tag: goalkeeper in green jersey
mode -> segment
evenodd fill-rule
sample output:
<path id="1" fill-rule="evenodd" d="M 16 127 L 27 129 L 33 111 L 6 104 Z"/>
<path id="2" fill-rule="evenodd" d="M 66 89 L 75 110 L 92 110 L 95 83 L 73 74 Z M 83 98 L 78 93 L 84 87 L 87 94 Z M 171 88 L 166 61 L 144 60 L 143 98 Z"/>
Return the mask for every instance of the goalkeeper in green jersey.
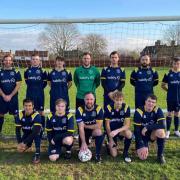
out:
<path id="1" fill-rule="evenodd" d="M 77 68 L 76 69 L 74 73 L 74 81 L 77 88 L 76 103 L 76 109 L 79 107 L 84 105 L 84 95 L 88 92 L 92 92 L 95 96 L 95 92 L 96 88 L 100 85 L 100 74 L 97 68 L 96 67 L 91 65 L 91 54 L 87 52 L 86 51 L 83 55 L 82 59 L 83 65 Z"/>

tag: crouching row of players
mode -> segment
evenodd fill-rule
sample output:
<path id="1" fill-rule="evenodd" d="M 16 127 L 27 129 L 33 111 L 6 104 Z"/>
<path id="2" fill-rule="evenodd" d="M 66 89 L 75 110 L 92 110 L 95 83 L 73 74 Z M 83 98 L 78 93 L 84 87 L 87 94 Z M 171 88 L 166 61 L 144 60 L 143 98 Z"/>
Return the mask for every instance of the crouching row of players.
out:
<path id="1" fill-rule="evenodd" d="M 114 104 L 106 106 L 104 114 L 101 107 L 95 104 L 95 96 L 91 93 L 87 93 L 84 99 L 85 103 L 85 107 L 79 107 L 76 112 L 76 120 L 78 125 L 79 137 L 79 149 L 80 147 L 79 160 L 85 161 L 91 158 L 91 154 L 88 148 L 91 136 L 95 139 L 95 159 L 97 162 L 101 162 L 101 149 L 105 135 L 107 135 L 108 141 L 108 148 L 110 153 L 113 157 L 117 157 L 117 139 L 124 139 L 124 144 L 123 157 L 125 162 L 131 162 L 131 159 L 128 153 L 133 134 L 130 129 L 131 124 L 130 115 L 130 108 L 124 101 L 124 95 L 120 92 L 115 92 L 113 95 Z M 157 98 L 155 95 L 148 95 L 143 107 L 136 109 L 134 116 L 134 131 L 136 148 L 138 157 L 142 160 L 147 159 L 149 152 L 148 147 L 149 141 L 157 141 L 157 161 L 162 164 L 165 163 L 165 159 L 163 155 L 165 136 L 165 119 L 162 110 L 156 106 Z M 49 159 L 52 161 L 56 161 L 60 156 L 62 147 L 66 148 L 65 158 L 71 158 L 71 151 L 73 144 L 74 118 L 72 114 L 66 111 L 66 102 L 62 99 L 58 99 L 56 102 L 56 110 L 55 114 L 49 114 L 46 124 L 46 127 L 49 144 L 48 151 Z M 34 140 L 36 151 L 32 161 L 35 163 L 40 163 L 40 154 L 41 134 L 42 125 L 40 115 L 36 112 L 33 111 L 33 103 L 31 100 L 25 99 L 23 103 L 24 107 L 24 111 L 20 112 L 18 117 L 16 119 L 16 133 L 18 144 L 18 151 L 23 152 L 31 146 Z M 105 126 L 105 133 L 102 132 L 103 123 Z M 21 130 L 22 128 L 23 135 L 21 135 Z"/>

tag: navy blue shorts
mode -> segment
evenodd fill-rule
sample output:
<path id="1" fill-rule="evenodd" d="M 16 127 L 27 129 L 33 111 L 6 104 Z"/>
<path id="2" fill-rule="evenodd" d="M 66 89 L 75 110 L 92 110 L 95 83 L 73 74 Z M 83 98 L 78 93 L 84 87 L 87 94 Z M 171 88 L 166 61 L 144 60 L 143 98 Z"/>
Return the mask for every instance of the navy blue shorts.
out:
<path id="1" fill-rule="evenodd" d="M 27 98 L 31 99 L 34 103 L 34 109 L 37 111 L 44 111 L 44 94 L 37 96 L 38 95 L 34 96 L 32 94 L 30 95 L 27 94 L 26 97 Z"/>
<path id="2" fill-rule="evenodd" d="M 85 135 L 85 140 L 87 145 L 89 145 L 89 140 L 91 136 L 92 138 L 92 134 L 93 130 L 89 129 L 84 129 Z M 80 136 L 79 136 L 78 140 L 79 138 L 79 147 L 81 147 L 81 143 L 82 144 Z"/>
<path id="3" fill-rule="evenodd" d="M 167 101 L 167 108 L 168 112 L 173 112 L 171 111 L 179 112 L 180 110 L 180 101 L 179 104 L 176 100 L 176 102 L 171 101 Z"/>
<path id="4" fill-rule="evenodd" d="M 5 114 L 9 112 L 9 114 L 13 115 L 17 115 L 19 110 L 18 103 L 18 96 L 16 95 L 14 96 L 13 96 L 10 102 L 3 101 L 5 100 L 1 97 L 3 96 L 0 96 L 0 114 Z"/>
<path id="5" fill-rule="evenodd" d="M 67 137 L 73 137 L 71 136 L 66 134 L 63 136 L 62 137 L 57 144 L 53 145 L 51 143 L 48 148 L 48 156 L 55 154 L 59 154 L 60 156 L 61 152 L 61 149 L 63 145 L 63 139 Z"/>

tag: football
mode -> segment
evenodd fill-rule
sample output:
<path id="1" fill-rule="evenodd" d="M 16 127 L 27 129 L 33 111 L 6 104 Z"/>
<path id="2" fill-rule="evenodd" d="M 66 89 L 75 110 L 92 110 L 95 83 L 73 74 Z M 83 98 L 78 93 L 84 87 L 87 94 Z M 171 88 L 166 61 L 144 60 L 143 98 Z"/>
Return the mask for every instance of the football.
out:
<path id="1" fill-rule="evenodd" d="M 88 149 L 85 151 L 79 151 L 78 156 L 79 160 L 82 162 L 86 162 L 90 160 L 91 160 L 92 156 L 92 152 Z"/>

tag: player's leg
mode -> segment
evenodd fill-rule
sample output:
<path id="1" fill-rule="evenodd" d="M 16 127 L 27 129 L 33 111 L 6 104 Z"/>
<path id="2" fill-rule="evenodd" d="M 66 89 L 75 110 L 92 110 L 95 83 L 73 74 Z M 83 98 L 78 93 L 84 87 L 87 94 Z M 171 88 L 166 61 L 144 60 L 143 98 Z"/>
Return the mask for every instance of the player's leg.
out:
<path id="1" fill-rule="evenodd" d="M 166 122 L 166 138 L 168 139 L 170 135 L 170 129 L 172 120 L 173 112 L 173 103 L 167 101 L 167 109 L 168 113 L 167 111 Z"/>
<path id="2" fill-rule="evenodd" d="M 67 136 L 63 138 L 62 143 L 65 148 L 66 148 L 66 152 L 65 157 L 66 159 L 70 159 L 71 157 L 71 151 L 73 144 L 73 136 Z"/>
<path id="3" fill-rule="evenodd" d="M 101 158 L 100 154 L 102 145 L 104 138 L 104 136 L 101 129 L 96 129 L 92 131 L 92 136 L 95 137 L 96 152 L 96 160 L 97 162 L 101 162 Z"/>
<path id="4" fill-rule="evenodd" d="M 157 144 L 157 159 L 159 163 L 163 164 L 165 163 L 165 159 L 163 153 L 164 153 L 165 137 L 165 130 L 163 129 L 159 129 L 152 131 L 151 136 L 151 140 L 154 140 L 152 141 L 156 140 Z"/>
<path id="5" fill-rule="evenodd" d="M 116 157 L 118 153 L 117 150 L 117 138 L 118 134 L 117 136 L 113 137 L 113 142 L 112 144 L 109 140 L 108 146 L 110 155 L 113 157 Z"/>
<path id="6" fill-rule="evenodd" d="M 130 158 L 128 153 L 130 145 L 131 145 L 132 137 L 132 132 L 129 130 L 127 130 L 122 132 L 121 131 L 120 135 L 125 137 L 124 142 L 124 146 L 123 155 L 125 162 L 131 162 L 131 158 Z"/>
<path id="7" fill-rule="evenodd" d="M 177 137 L 180 137 L 179 127 L 179 123 L 180 111 L 180 105 L 178 103 L 174 103 L 174 120 L 175 132 L 174 132 Z"/>
<path id="8" fill-rule="evenodd" d="M 58 160 L 60 155 L 60 148 L 61 150 L 60 146 L 58 149 L 56 146 L 56 145 L 49 144 L 48 150 L 48 154 L 50 161 L 54 162 Z"/>

